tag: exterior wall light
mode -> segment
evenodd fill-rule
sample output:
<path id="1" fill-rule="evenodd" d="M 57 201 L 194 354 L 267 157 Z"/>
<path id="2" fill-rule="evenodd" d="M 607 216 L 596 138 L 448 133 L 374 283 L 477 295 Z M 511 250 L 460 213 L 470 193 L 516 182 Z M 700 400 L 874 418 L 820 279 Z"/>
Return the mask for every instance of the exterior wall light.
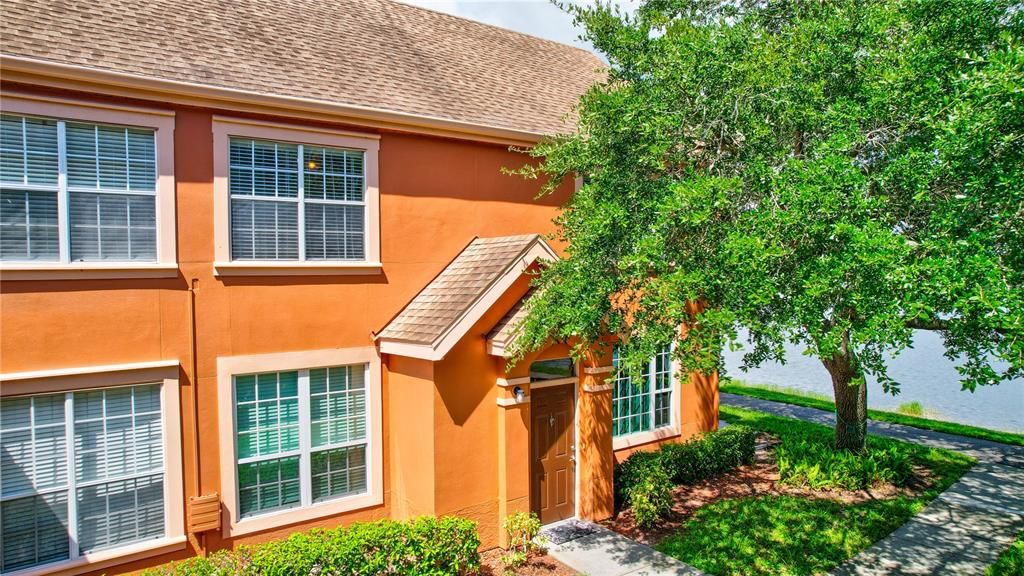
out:
<path id="1" fill-rule="evenodd" d="M 513 393 L 517 402 L 518 403 L 522 403 L 525 399 L 525 393 L 523 389 L 519 386 L 514 386 Z"/>

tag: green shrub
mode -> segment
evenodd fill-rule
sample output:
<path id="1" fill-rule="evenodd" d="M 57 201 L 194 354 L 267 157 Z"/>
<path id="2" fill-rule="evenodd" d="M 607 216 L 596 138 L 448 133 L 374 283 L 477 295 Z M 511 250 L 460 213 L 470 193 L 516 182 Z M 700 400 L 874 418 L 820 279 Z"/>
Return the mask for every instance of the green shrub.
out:
<path id="1" fill-rule="evenodd" d="M 645 457 L 636 459 L 631 467 L 632 482 L 624 494 L 625 500 L 633 511 L 636 524 L 642 528 L 649 528 L 658 520 L 669 513 L 672 503 L 671 491 L 673 487 L 671 478 L 657 452 L 637 454 L 651 454 L 656 457 Z M 629 460 L 635 460 L 632 456 Z"/>
<path id="2" fill-rule="evenodd" d="M 506 573 L 512 573 L 526 563 L 530 554 L 538 548 L 538 537 L 543 524 L 535 513 L 517 512 L 507 516 L 503 522 L 503 528 L 509 535 L 509 548 L 502 558 Z"/>
<path id="3" fill-rule="evenodd" d="M 303 576 L 307 575 L 334 576 L 371 576 L 379 574 L 418 576 L 447 576 L 472 573 L 479 568 L 479 539 L 474 522 L 456 517 L 421 517 L 408 522 L 385 520 L 369 523 L 356 523 L 346 527 L 297 533 L 283 540 L 250 547 L 243 546 L 234 551 L 220 551 L 206 558 L 194 558 L 149 570 L 146 574 L 177 576 Z"/>
<path id="4" fill-rule="evenodd" d="M 756 432 L 747 426 L 732 425 L 724 429 L 704 434 L 683 443 L 668 443 L 661 445 L 656 452 L 636 452 L 616 467 L 615 481 L 617 505 L 629 504 L 628 494 L 636 484 L 642 481 L 649 468 L 656 465 L 663 469 L 670 479 L 670 484 L 691 484 L 732 470 L 742 464 L 749 464 L 753 459 L 755 446 Z"/>
<path id="5" fill-rule="evenodd" d="M 908 448 L 894 444 L 883 447 L 874 446 L 869 440 L 866 452 L 861 454 L 835 449 L 831 443 L 821 438 L 793 438 L 781 443 L 775 450 L 781 482 L 786 484 L 804 486 L 816 489 L 841 489 L 854 490 L 865 489 L 887 482 L 901 487 L 906 484 L 913 472 L 912 456 Z"/>
<path id="6" fill-rule="evenodd" d="M 678 484 L 691 484 L 733 470 L 739 465 L 752 463 L 754 454 L 756 431 L 743 426 L 730 426 L 721 430 L 705 434 L 685 443 L 664 444 L 659 450 L 673 481 Z"/>

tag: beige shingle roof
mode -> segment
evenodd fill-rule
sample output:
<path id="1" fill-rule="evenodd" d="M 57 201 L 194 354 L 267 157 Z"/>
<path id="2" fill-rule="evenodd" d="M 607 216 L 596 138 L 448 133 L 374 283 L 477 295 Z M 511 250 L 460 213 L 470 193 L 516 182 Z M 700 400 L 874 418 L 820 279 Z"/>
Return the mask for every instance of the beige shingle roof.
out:
<path id="1" fill-rule="evenodd" d="M 519 330 L 521 323 L 525 320 L 528 310 L 525 304 L 533 292 L 532 287 L 506 314 L 494 327 L 487 336 L 487 340 L 492 342 L 500 346 L 504 346 L 510 343 Z"/>
<path id="2" fill-rule="evenodd" d="M 4 54 L 154 78 L 281 96 L 303 98 L 543 134 L 571 131 L 572 125 L 562 121 L 579 97 L 596 78 L 603 63 L 588 51 L 389 0 L 4 0 L 1 10 L 0 37 Z"/>
<path id="3" fill-rule="evenodd" d="M 529 249 L 539 242 L 544 242 L 538 234 L 475 239 L 389 323 L 379 334 L 379 338 L 419 344 L 431 344 L 441 338 L 484 294 L 495 282 L 516 265 Z"/>

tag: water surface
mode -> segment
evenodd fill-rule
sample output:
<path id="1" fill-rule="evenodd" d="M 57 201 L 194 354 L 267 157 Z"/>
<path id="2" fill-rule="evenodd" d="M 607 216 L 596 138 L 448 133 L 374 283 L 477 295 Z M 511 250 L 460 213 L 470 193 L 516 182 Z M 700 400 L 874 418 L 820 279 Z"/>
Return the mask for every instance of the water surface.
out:
<path id="1" fill-rule="evenodd" d="M 943 356 L 943 347 L 940 335 L 934 332 L 916 331 L 914 346 L 888 362 L 890 376 L 901 384 L 901 393 L 895 397 L 885 393 L 875 379 L 869 379 L 868 402 L 870 408 L 894 411 L 900 404 L 916 401 L 923 406 L 928 417 L 988 428 L 1013 432 L 1024 432 L 1024 380 L 1019 379 L 992 386 L 979 387 L 975 392 L 962 391 L 954 363 Z M 817 358 L 802 355 L 802 346 L 787 346 L 787 363 L 783 365 L 773 363 L 745 372 L 740 370 L 742 351 L 726 353 L 727 375 L 751 383 L 769 384 L 832 396 L 831 382 L 828 373 Z"/>

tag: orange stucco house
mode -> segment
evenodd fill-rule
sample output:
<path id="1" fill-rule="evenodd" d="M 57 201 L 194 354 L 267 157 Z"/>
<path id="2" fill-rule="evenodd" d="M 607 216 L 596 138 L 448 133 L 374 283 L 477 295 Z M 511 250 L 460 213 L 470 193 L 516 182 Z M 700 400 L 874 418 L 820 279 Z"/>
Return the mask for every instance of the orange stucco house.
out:
<path id="1" fill-rule="evenodd" d="M 500 172 L 525 160 L 509 146 L 529 146 L 545 135 L 571 130 L 571 105 L 600 74 L 601 61 L 582 50 L 387 0 L 194 2 L 189 0 L 66 2 L 8 1 L 3 4 L 0 112 L 0 572 L 6 574 L 121 574 L 207 551 L 284 537 L 296 531 L 373 519 L 452 514 L 475 519 L 485 547 L 502 544 L 501 519 L 515 511 L 536 511 L 545 523 L 572 517 L 602 519 L 611 515 L 613 464 L 631 451 L 686 437 L 717 425 L 717 379 L 676 375 L 668 352 L 655 357 L 640 383 L 616 374 L 611 349 L 576 364 L 558 342 L 509 368 L 504 351 L 514 337 L 532 269 L 561 250 L 543 239 L 575 183 L 566 181 L 553 196 L 536 199 L 537 184 Z"/>

